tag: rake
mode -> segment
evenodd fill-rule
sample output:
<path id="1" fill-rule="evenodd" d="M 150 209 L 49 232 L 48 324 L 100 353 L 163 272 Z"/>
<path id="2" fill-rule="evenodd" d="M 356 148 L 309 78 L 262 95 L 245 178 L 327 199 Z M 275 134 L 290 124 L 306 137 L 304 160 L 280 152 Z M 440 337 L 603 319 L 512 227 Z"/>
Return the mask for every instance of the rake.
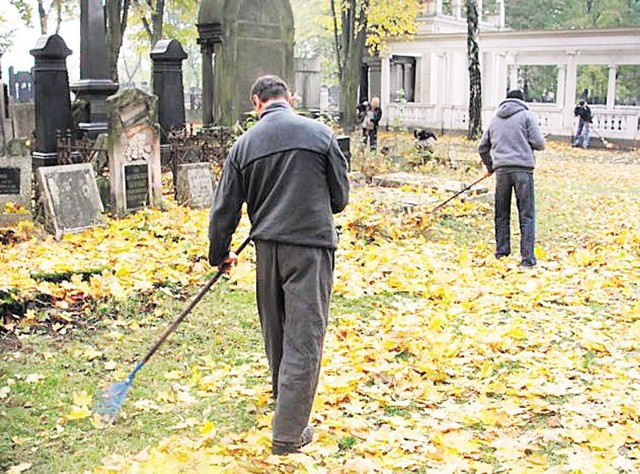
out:
<path id="1" fill-rule="evenodd" d="M 490 175 L 484 175 L 479 179 L 467 186 L 463 189 L 457 192 L 431 210 L 428 214 L 433 214 L 452 200 L 458 196 L 469 190 L 476 185 L 488 177 Z"/>
<path id="2" fill-rule="evenodd" d="M 192 310 L 209 290 L 218 280 L 224 274 L 226 269 L 223 268 L 218 271 L 202 288 L 189 304 L 171 324 L 165 330 L 159 339 L 140 362 L 136 365 L 132 371 L 124 381 L 113 384 L 101 392 L 96 398 L 94 412 L 98 414 L 104 422 L 112 422 L 116 417 L 124 402 L 128 392 L 138 371 L 140 371 L 170 335 Z M 249 237 L 239 246 L 235 253 L 237 256 L 249 244 L 251 239 Z"/>

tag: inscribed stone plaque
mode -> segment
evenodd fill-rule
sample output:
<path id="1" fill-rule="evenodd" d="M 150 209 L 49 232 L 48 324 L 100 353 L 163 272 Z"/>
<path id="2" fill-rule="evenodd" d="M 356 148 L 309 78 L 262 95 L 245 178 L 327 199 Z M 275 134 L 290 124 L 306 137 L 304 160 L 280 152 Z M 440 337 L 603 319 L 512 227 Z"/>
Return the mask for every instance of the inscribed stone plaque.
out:
<path id="1" fill-rule="evenodd" d="M 177 179 L 177 195 L 178 203 L 187 205 L 193 208 L 202 208 L 210 206 L 213 193 L 213 180 L 210 163 L 192 163 L 178 166 Z"/>
<path id="2" fill-rule="evenodd" d="M 32 218 L 31 213 L 31 179 L 32 161 L 30 156 L 25 156 L 21 157 L 0 157 L 0 226 L 13 224 L 18 221 Z"/>
<path id="3" fill-rule="evenodd" d="M 45 228 L 59 240 L 66 233 L 73 233 L 104 224 L 102 213 L 103 209 L 95 179 L 93 168 L 88 162 L 80 164 L 45 167 L 38 168 L 37 173 L 40 190 L 43 200 L 45 216 Z"/>
<path id="4" fill-rule="evenodd" d="M 20 168 L 4 168 L 0 167 L 0 195 L 20 194 Z"/>
<path id="5" fill-rule="evenodd" d="M 117 214 L 122 215 L 130 211 L 147 206 L 162 207 L 162 191 L 160 153 L 160 140 L 157 122 L 157 97 L 149 95 L 137 89 L 125 89 L 106 99 L 109 121 L 108 147 L 111 199 Z"/>
<path id="6" fill-rule="evenodd" d="M 129 165 L 124 167 L 125 181 L 126 206 L 128 210 L 132 210 L 144 207 L 148 202 L 148 192 L 149 188 L 148 183 L 148 167 L 146 163 L 141 165 Z"/>

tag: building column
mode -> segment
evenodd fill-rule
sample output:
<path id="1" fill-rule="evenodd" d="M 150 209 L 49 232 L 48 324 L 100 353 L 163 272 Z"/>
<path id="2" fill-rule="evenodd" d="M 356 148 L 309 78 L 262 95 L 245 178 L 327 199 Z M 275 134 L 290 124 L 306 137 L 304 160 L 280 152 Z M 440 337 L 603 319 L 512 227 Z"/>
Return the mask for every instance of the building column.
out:
<path id="1" fill-rule="evenodd" d="M 507 88 L 507 79 L 508 71 L 507 58 L 505 53 L 498 53 L 496 61 L 495 74 L 495 101 L 494 105 L 498 105 L 506 96 Z"/>
<path id="2" fill-rule="evenodd" d="M 443 0 L 436 0 L 435 14 L 438 16 L 442 15 L 443 9 Z"/>
<path id="3" fill-rule="evenodd" d="M 477 0 L 478 19 L 478 22 L 482 22 L 483 20 L 483 0 Z"/>
<path id="4" fill-rule="evenodd" d="M 504 0 L 498 0 L 499 14 L 499 28 L 501 29 L 505 27 L 506 19 L 505 4 Z"/>
<path id="5" fill-rule="evenodd" d="M 510 66 L 509 79 L 509 90 L 513 90 L 518 88 L 518 67 L 515 63 Z"/>
<path id="6" fill-rule="evenodd" d="M 390 104 L 390 61 L 389 56 L 381 56 L 381 84 L 380 99 L 382 110 Z M 386 113 L 388 124 L 388 119 L 389 115 Z"/>
<path id="7" fill-rule="evenodd" d="M 213 64 L 213 45 L 208 43 L 201 44 L 202 63 L 202 110 L 203 116 L 202 118 L 204 126 L 213 124 L 213 91 L 214 87 Z"/>
<path id="8" fill-rule="evenodd" d="M 453 0 L 454 17 L 457 19 L 462 19 L 462 4 L 461 0 Z"/>
<path id="9" fill-rule="evenodd" d="M 482 90 L 483 92 L 482 97 L 484 106 L 490 106 L 494 105 L 495 95 L 495 79 L 496 53 L 494 52 L 483 53 L 483 60 L 481 61 L 482 67 Z"/>
<path id="10" fill-rule="evenodd" d="M 617 68 L 618 68 L 617 64 L 609 65 L 608 88 L 607 91 L 607 102 L 606 106 L 607 110 L 613 110 L 615 106 L 616 92 L 616 88 Z"/>
<path id="11" fill-rule="evenodd" d="M 565 99 L 566 79 L 567 65 L 558 65 L 557 85 L 556 94 L 556 98 L 555 102 L 557 106 L 562 107 L 564 106 Z"/>
<path id="12" fill-rule="evenodd" d="M 577 68 L 576 51 L 567 52 L 568 57 L 567 59 L 566 82 L 563 112 L 563 127 L 566 133 L 572 134 L 574 118 L 573 111 L 575 104 L 577 81 Z"/>

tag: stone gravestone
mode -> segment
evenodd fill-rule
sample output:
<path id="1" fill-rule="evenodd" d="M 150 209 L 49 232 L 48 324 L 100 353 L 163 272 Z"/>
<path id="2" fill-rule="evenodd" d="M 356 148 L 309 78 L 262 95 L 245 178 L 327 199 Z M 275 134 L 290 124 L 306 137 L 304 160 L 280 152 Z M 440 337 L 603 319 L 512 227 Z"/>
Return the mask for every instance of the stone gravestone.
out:
<path id="1" fill-rule="evenodd" d="M 293 88 L 294 70 L 294 25 L 292 9 L 289 0 L 201 0 L 197 24 L 202 55 L 203 105 L 203 124 L 208 125 L 213 124 L 231 127 L 244 113 L 253 109 L 249 90 L 257 77 L 267 74 L 277 74 Z"/>
<path id="2" fill-rule="evenodd" d="M 188 57 L 178 40 L 160 40 L 156 44 L 150 55 L 153 62 L 153 90 L 159 101 L 158 110 L 158 120 L 161 127 L 161 142 L 164 144 L 168 143 L 167 134 L 171 129 L 182 129 L 185 125 L 185 111 L 183 85 L 182 62 Z"/>
<path id="3" fill-rule="evenodd" d="M 107 98 L 107 112 L 109 123 L 108 146 L 111 199 L 117 215 L 123 215 L 133 210 L 139 209 L 148 205 L 156 207 L 162 207 L 162 194 L 159 127 L 157 123 L 157 97 L 145 93 L 138 89 L 125 89 Z"/>
<path id="4" fill-rule="evenodd" d="M 337 136 L 338 145 L 340 149 L 345 157 L 347 161 L 349 171 L 351 168 L 351 153 L 350 140 L 350 136 L 346 135 Z"/>
<path id="5" fill-rule="evenodd" d="M 87 163 L 81 164 L 41 167 L 37 171 L 37 178 L 44 209 L 45 229 L 53 234 L 58 241 L 66 233 L 75 233 L 97 226 L 104 225 L 102 213 L 103 209 L 95 179 L 94 171 L 91 165 Z"/>
<path id="6" fill-rule="evenodd" d="M 31 174 L 32 166 L 31 157 L 26 156 L 24 157 L 0 157 L 0 226 L 11 225 L 21 220 L 31 220 Z"/>
<path id="7" fill-rule="evenodd" d="M 187 205 L 193 208 L 203 208 L 210 207 L 214 188 L 213 185 L 213 176 L 211 170 L 211 165 L 208 163 L 194 163 L 190 164 L 183 164 L 178 166 L 177 177 L 177 199 L 179 204 Z"/>
<path id="8" fill-rule="evenodd" d="M 34 167 L 57 165 L 57 140 L 58 130 L 65 131 L 72 127 L 72 120 L 66 59 L 72 52 L 60 36 L 55 34 L 50 36 L 42 36 L 30 53 L 35 58 L 34 75 L 35 99 L 35 132 L 36 136 L 35 151 L 33 155 Z"/>
<path id="9" fill-rule="evenodd" d="M 79 118 L 78 128 L 93 138 L 107 130 L 107 120 L 105 98 L 118 91 L 118 85 L 111 80 L 109 68 L 104 0 L 80 0 L 80 80 L 72 85 L 72 89 L 76 95 L 76 105 L 78 106 Z"/>

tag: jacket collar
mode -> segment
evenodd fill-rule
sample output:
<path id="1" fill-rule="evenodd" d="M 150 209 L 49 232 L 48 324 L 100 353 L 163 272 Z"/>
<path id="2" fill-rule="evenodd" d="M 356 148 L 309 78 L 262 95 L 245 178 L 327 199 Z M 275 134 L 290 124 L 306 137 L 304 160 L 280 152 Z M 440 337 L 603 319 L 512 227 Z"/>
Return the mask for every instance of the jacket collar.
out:
<path id="1" fill-rule="evenodd" d="M 278 111 L 288 110 L 292 110 L 290 105 L 284 100 L 274 102 L 265 108 L 262 112 L 260 116 L 262 118 L 271 113 Z"/>

